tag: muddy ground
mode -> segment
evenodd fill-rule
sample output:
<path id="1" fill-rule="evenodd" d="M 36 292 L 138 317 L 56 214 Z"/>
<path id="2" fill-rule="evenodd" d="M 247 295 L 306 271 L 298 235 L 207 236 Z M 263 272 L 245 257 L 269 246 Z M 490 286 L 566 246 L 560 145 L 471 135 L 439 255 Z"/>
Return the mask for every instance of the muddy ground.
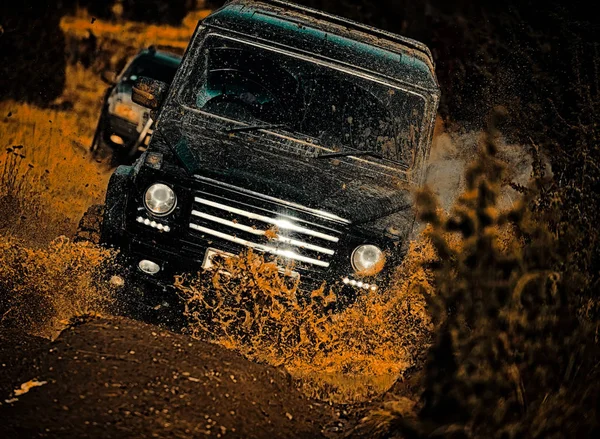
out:
<path id="1" fill-rule="evenodd" d="M 340 437 L 342 431 L 351 428 L 352 423 L 339 408 L 307 399 L 298 391 L 289 375 L 280 369 L 253 363 L 226 349 L 146 324 L 123 318 L 90 319 L 67 329 L 54 342 L 12 330 L 0 330 L 0 437 L 119 438 L 129 437 L 144 438 L 211 437 L 278 438 L 301 437 L 307 438 Z M 23 383 L 33 384 L 29 391 L 19 395 Z"/>

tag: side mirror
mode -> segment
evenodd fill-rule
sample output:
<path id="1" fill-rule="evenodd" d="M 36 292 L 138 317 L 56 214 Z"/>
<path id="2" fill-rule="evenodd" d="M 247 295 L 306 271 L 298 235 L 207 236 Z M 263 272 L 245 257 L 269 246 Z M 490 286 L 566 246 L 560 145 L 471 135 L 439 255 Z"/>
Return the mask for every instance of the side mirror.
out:
<path id="1" fill-rule="evenodd" d="M 169 87 L 167 83 L 146 77 L 141 77 L 135 81 L 132 91 L 132 101 L 144 107 L 154 110 L 158 109 L 161 106 Z"/>
<path id="2" fill-rule="evenodd" d="M 116 81 L 117 77 L 116 73 L 106 70 L 101 73 L 101 77 L 102 81 L 109 85 L 113 85 Z"/>

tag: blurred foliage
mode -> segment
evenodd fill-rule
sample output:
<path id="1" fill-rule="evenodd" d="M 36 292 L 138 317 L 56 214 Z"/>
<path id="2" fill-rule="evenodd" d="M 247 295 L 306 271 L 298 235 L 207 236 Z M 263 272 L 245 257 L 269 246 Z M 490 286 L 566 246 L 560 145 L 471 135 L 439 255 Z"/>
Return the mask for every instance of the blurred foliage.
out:
<path id="1" fill-rule="evenodd" d="M 579 296 L 587 286 L 586 275 L 567 262 L 568 254 L 540 216 L 531 212 L 529 199 L 538 191 L 529 191 L 526 198 L 506 211 L 499 211 L 495 208 L 505 165 L 495 157 L 497 131 L 492 127 L 486 135 L 479 156 L 466 173 L 467 188 L 449 215 L 441 212 L 433 195 L 425 190 L 418 194 L 419 216 L 433 226 L 429 235 L 438 253 L 435 282 L 436 293 L 431 308 L 439 329 L 424 372 L 424 387 L 419 403 L 404 399 L 389 403 L 366 418 L 361 428 L 371 436 L 512 438 L 531 437 L 596 437 L 600 431 L 598 407 L 600 392 L 597 326 L 578 316 Z M 512 245 L 502 248 L 498 242 L 498 232 L 510 227 L 516 235 Z M 457 234 L 463 243 L 458 250 L 449 245 L 448 234 Z M 542 185 L 541 169 L 537 168 L 537 184 Z"/>
<path id="2" fill-rule="evenodd" d="M 563 255 L 560 265 L 562 272 L 579 272 L 584 275 L 585 287 L 579 297 L 579 308 L 586 317 L 596 323 L 600 321 L 600 305 L 597 292 L 600 282 L 600 233 L 596 222 L 600 214 L 600 44 L 595 44 L 591 54 L 573 53 L 572 80 L 565 85 L 566 90 L 574 100 L 574 107 L 568 111 L 551 102 L 555 113 L 555 122 L 549 126 L 549 131 L 545 146 L 547 150 L 552 152 L 552 162 L 554 177 L 532 205 L 537 212 L 551 212 L 550 218 L 548 222 L 550 229 L 564 246 Z M 593 71 L 583 66 L 584 58 L 593 63 Z"/>
<path id="3" fill-rule="evenodd" d="M 65 83 L 65 42 L 64 35 L 58 27 L 63 11 L 48 3 L 34 6 L 25 2 L 1 2 L 0 7 L 0 79 L 0 99 L 13 99 L 29 101 L 43 106 L 62 94 Z"/>
<path id="4" fill-rule="evenodd" d="M 78 60 L 87 68 L 96 63 L 98 44 L 93 28 L 97 18 L 109 19 L 115 23 L 136 22 L 147 24 L 180 26 L 188 13 L 203 6 L 203 2 L 196 0 L 97 0 L 64 0 L 56 2 L 0 2 L 0 96 L 0 100 L 11 99 L 33 103 L 40 106 L 47 106 L 54 100 L 60 97 L 65 86 L 67 63 Z M 85 7 L 89 13 L 88 22 L 91 26 L 85 37 L 79 39 L 74 43 L 79 47 L 74 47 L 72 41 L 67 41 L 64 33 L 60 26 L 63 16 L 80 14 Z M 151 43 L 145 42 L 129 51 L 128 56 Z M 137 30 L 140 35 L 144 33 L 142 24 L 142 29 Z"/>

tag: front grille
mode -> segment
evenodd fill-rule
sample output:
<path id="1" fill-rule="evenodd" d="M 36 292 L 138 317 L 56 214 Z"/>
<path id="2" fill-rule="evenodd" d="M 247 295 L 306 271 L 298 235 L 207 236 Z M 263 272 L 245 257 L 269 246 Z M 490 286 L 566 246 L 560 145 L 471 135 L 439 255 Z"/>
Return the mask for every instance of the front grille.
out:
<path id="1" fill-rule="evenodd" d="M 262 253 L 282 259 L 284 263 L 292 262 L 297 268 L 310 270 L 327 270 L 335 254 L 347 221 L 330 214 L 301 206 L 222 183 L 203 177 L 197 177 L 201 182 L 201 186 L 194 194 L 189 226 L 194 235 L 224 250 L 233 250 L 238 252 L 246 248 L 250 248 Z"/>

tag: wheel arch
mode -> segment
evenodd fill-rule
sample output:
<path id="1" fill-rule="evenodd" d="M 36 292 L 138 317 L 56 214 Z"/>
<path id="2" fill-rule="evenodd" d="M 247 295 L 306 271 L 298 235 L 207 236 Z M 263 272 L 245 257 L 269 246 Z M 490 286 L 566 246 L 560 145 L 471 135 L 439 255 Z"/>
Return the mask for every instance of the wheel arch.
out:
<path id="1" fill-rule="evenodd" d="M 107 188 L 101 238 L 102 243 L 107 245 L 114 246 L 122 235 L 125 223 L 125 216 L 127 201 L 132 183 L 134 171 L 134 166 L 119 166 L 112 175 Z"/>

